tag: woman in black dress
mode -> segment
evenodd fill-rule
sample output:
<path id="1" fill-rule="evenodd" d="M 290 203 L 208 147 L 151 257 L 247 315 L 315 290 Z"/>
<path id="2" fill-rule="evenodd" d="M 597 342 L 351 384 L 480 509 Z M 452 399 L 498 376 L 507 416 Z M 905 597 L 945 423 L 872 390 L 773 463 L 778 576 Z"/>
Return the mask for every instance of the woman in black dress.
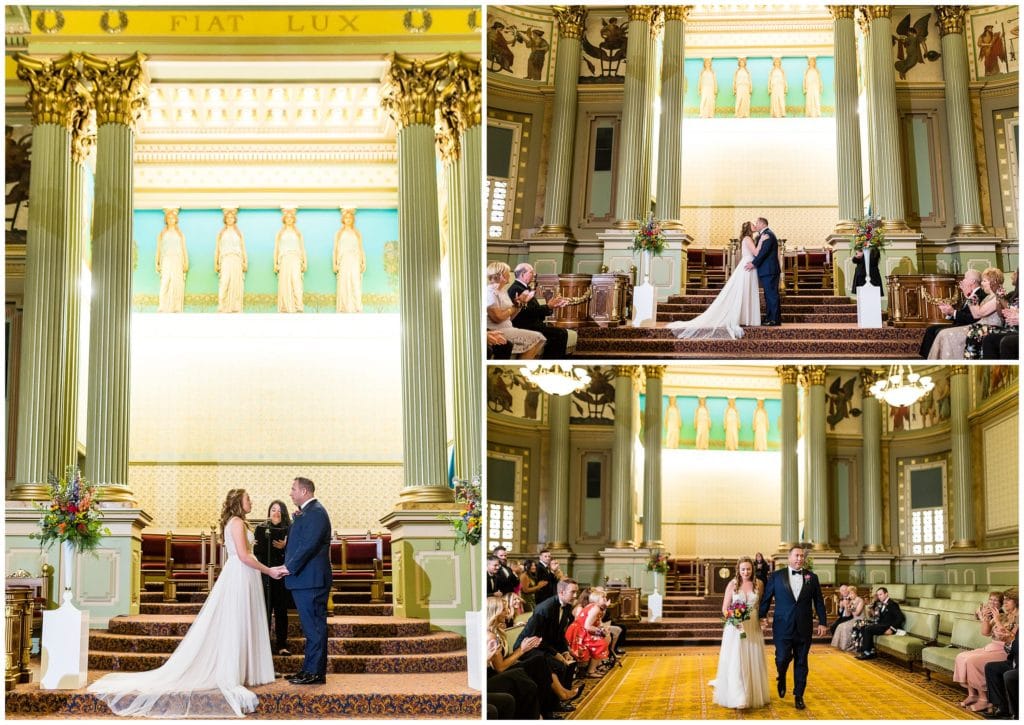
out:
<path id="1" fill-rule="evenodd" d="M 286 505 L 279 500 L 275 500 L 269 505 L 267 521 L 258 525 L 255 532 L 254 554 L 258 561 L 269 567 L 279 566 L 284 564 L 287 537 L 291 522 Z M 277 655 L 290 655 L 287 645 L 288 622 L 287 618 L 290 596 L 282 579 L 273 579 L 263 574 L 264 595 L 267 608 L 267 619 L 269 625 L 273 614 L 275 641 L 275 648 Z"/>
<path id="2" fill-rule="evenodd" d="M 767 587 L 767 579 L 770 572 L 770 566 L 763 556 L 761 552 L 757 552 L 755 556 L 754 565 L 754 577 L 761 580 L 763 585 Z"/>

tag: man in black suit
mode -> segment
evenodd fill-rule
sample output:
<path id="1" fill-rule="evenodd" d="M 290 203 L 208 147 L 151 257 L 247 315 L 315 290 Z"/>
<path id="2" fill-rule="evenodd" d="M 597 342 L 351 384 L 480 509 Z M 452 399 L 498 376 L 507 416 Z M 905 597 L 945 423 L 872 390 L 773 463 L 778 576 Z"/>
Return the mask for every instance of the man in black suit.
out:
<path id="1" fill-rule="evenodd" d="M 519 581 L 508 564 L 507 559 L 507 550 L 502 546 L 494 547 L 493 554 L 498 559 L 497 586 L 502 595 L 506 595 L 512 593 L 519 584 Z"/>
<path id="2" fill-rule="evenodd" d="M 765 319 L 762 323 L 763 326 L 781 326 L 781 314 L 779 292 L 779 284 L 781 272 L 778 259 L 778 241 L 773 231 L 768 228 L 768 223 L 765 218 L 761 217 L 756 220 L 753 229 L 759 234 L 755 242 L 760 245 L 760 251 L 752 260 L 745 265 L 745 269 L 750 270 L 757 268 L 758 281 L 764 292 L 766 311 Z"/>
<path id="3" fill-rule="evenodd" d="M 862 627 L 861 653 L 857 655 L 857 659 L 863 660 L 876 658 L 877 654 L 874 649 L 874 640 L 875 636 L 892 634 L 903 625 L 904 616 L 897 602 L 891 599 L 886 587 L 879 587 L 876 593 L 877 600 L 876 611 L 877 622 Z"/>
<path id="4" fill-rule="evenodd" d="M 990 713 L 982 713 L 987 719 L 1015 719 L 1019 718 L 1018 649 L 1018 639 L 1016 635 L 1013 641 L 1007 648 L 1008 654 L 1007 660 L 988 662 L 985 666 L 985 675 L 989 700 L 995 709 Z"/>
<path id="5" fill-rule="evenodd" d="M 786 677 L 789 664 L 793 662 L 795 707 L 799 710 L 806 709 L 803 697 L 806 686 L 808 671 L 808 657 L 811 645 L 814 613 L 817 613 L 819 623 L 814 632 L 818 637 L 827 634 L 827 620 L 824 601 L 818 578 L 813 572 L 803 568 L 805 553 L 801 546 L 793 546 L 790 550 L 788 560 L 789 566 L 778 570 L 769 577 L 759 608 L 759 617 L 764 628 L 770 604 L 775 600 L 775 608 L 772 626 L 777 674 L 777 690 L 780 698 L 786 695 Z"/>
<path id="6" fill-rule="evenodd" d="M 514 271 L 515 281 L 509 286 L 508 293 L 510 299 L 523 309 L 511 320 L 514 327 L 540 332 L 547 339 L 541 359 L 565 359 L 568 337 L 568 330 L 546 324 L 545 318 L 553 314 L 555 308 L 563 307 L 568 304 L 568 300 L 562 297 L 555 297 L 549 302 L 542 304 L 538 301 L 530 287 L 535 275 L 534 268 L 529 264 L 524 262 L 516 266 Z"/>
<path id="7" fill-rule="evenodd" d="M 866 274 L 864 260 L 865 253 L 863 249 L 857 251 L 852 257 L 854 264 L 854 271 L 852 283 L 851 293 L 856 294 L 858 288 L 866 284 L 869 278 L 871 286 L 877 286 L 880 290 L 880 294 L 884 297 L 884 289 L 880 272 L 879 265 L 881 255 L 879 248 L 871 248 L 870 253 L 870 268 Z"/>
<path id="8" fill-rule="evenodd" d="M 561 573 L 558 569 L 558 563 L 552 560 L 551 552 L 545 549 L 538 554 L 537 575 L 537 582 L 548 582 L 542 587 L 535 592 L 535 604 L 539 604 L 555 595 L 556 591 L 556 585 L 561 577 Z"/>
<path id="9" fill-rule="evenodd" d="M 961 326 L 971 324 L 976 321 L 970 309 L 970 302 L 979 303 L 984 293 L 981 287 L 981 273 L 974 269 L 968 269 L 959 284 L 960 289 L 964 297 L 964 301 L 958 310 L 946 304 L 939 304 L 939 310 L 952 322 L 952 326 Z M 940 331 L 948 329 L 951 325 L 934 325 L 927 328 L 919 350 L 920 357 L 927 359 L 932 346 L 936 337 Z"/>
<path id="10" fill-rule="evenodd" d="M 487 597 L 501 595 L 499 573 L 500 563 L 496 556 L 489 554 L 486 559 L 487 583 Z"/>
<path id="11" fill-rule="evenodd" d="M 513 649 L 518 649 L 523 640 L 536 636 L 541 637 L 541 643 L 537 649 L 544 653 L 551 669 L 567 689 L 571 688 L 574 678 L 575 660 L 570 653 L 565 633 L 573 618 L 572 609 L 579 590 L 577 582 L 570 578 L 563 578 L 558 582 L 556 594 L 536 606 L 530 618 L 516 640 Z"/>

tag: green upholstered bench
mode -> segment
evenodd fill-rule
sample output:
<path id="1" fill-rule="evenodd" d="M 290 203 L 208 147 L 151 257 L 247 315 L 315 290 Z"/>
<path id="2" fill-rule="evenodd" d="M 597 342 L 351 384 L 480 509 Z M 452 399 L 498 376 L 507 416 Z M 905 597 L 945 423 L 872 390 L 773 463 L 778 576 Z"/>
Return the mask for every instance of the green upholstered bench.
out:
<path id="1" fill-rule="evenodd" d="M 935 612 L 921 610 L 910 607 L 904 607 L 902 611 L 906 617 L 903 628 L 905 635 L 881 635 L 875 638 L 875 646 L 878 651 L 906 663 L 909 669 L 913 672 L 913 663 L 919 661 L 922 650 L 927 646 L 935 643 L 938 633 L 939 615 Z"/>
<path id="2" fill-rule="evenodd" d="M 921 662 L 927 677 L 931 678 L 932 673 L 940 673 L 948 677 L 952 676 L 956 656 L 962 652 L 982 648 L 992 641 L 991 638 L 981 634 L 980 623 L 973 618 L 959 618 L 954 622 L 950 644 L 946 646 L 930 646 L 923 649 L 921 655 Z"/>
<path id="3" fill-rule="evenodd" d="M 921 598 L 931 598 L 935 597 L 935 584 L 908 584 L 906 587 L 906 603 L 912 606 L 917 606 Z"/>
<path id="4" fill-rule="evenodd" d="M 901 603 L 905 601 L 907 594 L 907 585 L 894 583 L 890 584 L 871 584 L 871 599 L 874 599 L 874 595 L 878 588 L 884 587 L 888 592 L 890 597 L 896 601 Z"/>
<path id="5" fill-rule="evenodd" d="M 511 627 L 506 628 L 505 633 L 505 639 L 506 653 L 511 653 L 514 649 L 515 642 L 519 635 L 525 628 L 525 621 L 524 623 L 515 625 Z"/>
<path id="6" fill-rule="evenodd" d="M 963 592 L 973 592 L 977 590 L 974 584 L 936 584 L 935 596 L 941 598 L 949 598 L 952 592 L 958 591 Z"/>

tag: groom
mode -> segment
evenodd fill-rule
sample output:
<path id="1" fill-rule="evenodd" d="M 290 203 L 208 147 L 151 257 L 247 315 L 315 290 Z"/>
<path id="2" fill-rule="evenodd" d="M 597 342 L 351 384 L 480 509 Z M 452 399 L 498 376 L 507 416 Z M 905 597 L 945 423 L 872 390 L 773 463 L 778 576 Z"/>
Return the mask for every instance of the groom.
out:
<path id="1" fill-rule="evenodd" d="M 756 234 L 755 244 L 760 244 L 760 250 L 756 256 L 745 265 L 745 269 L 750 270 L 757 268 L 758 281 L 764 292 L 766 307 L 766 319 L 761 325 L 766 326 L 781 326 L 781 318 L 779 294 L 780 269 L 778 259 L 778 243 L 774 232 L 768 228 L 768 221 L 760 216 L 754 223 L 753 228 Z"/>
<path id="2" fill-rule="evenodd" d="M 777 684 L 779 697 L 784 699 L 786 692 L 786 674 L 790 662 L 794 662 L 794 697 L 796 709 L 805 710 L 803 695 L 806 685 L 808 670 L 808 658 L 812 637 L 811 631 L 813 618 L 812 605 L 818 616 L 819 624 L 814 632 L 818 637 L 827 634 L 825 605 L 817 576 L 803 568 L 805 553 L 799 545 L 790 549 L 787 568 L 777 570 L 769 579 L 759 609 L 759 616 L 764 627 L 769 607 L 774 597 L 776 602 L 772 628 L 778 677 Z"/>
<path id="3" fill-rule="evenodd" d="M 315 485 L 307 478 L 298 477 L 293 480 L 291 491 L 292 502 L 300 509 L 294 515 L 285 550 L 285 562 L 283 568 L 286 588 L 291 591 L 306 640 L 302 670 L 287 679 L 294 685 L 326 684 L 328 631 L 327 624 L 327 606 L 332 584 L 332 574 L 330 556 L 331 524 L 326 510 L 315 497 Z"/>

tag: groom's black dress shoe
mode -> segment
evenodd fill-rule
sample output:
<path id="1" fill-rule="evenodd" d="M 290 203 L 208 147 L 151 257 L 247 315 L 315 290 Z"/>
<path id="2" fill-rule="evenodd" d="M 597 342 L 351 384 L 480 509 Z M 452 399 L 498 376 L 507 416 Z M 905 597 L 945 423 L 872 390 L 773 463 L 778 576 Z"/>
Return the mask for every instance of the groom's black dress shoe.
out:
<path id="1" fill-rule="evenodd" d="M 307 674 L 305 677 L 292 679 L 290 683 L 298 685 L 326 684 L 326 676 L 323 674 Z"/>
<path id="2" fill-rule="evenodd" d="M 786 693 L 786 684 L 784 680 L 778 678 L 777 683 L 777 690 L 780 698 L 784 698 Z"/>
<path id="3" fill-rule="evenodd" d="M 303 679 L 311 674 L 303 670 L 297 673 L 287 676 L 286 678 L 290 683 L 297 679 Z"/>
<path id="4" fill-rule="evenodd" d="M 804 710 L 806 706 L 802 697 L 800 696 L 795 696 L 795 705 L 796 709 L 800 710 Z"/>

